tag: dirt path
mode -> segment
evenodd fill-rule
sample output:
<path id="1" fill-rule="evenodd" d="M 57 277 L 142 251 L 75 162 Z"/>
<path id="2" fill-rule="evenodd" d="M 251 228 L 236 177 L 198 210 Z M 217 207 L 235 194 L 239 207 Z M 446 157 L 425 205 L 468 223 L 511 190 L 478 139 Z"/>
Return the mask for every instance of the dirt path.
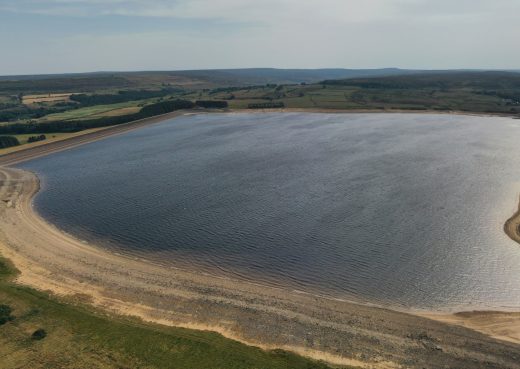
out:
<path id="1" fill-rule="evenodd" d="M 43 290 L 48 290 L 60 295 L 66 295 L 116 313 L 138 316 L 148 321 L 191 328 L 217 331 L 228 337 L 265 348 L 279 347 L 338 364 L 348 364 L 368 368 L 520 368 L 520 345 L 512 342 L 500 341 L 466 328 L 404 313 L 298 293 L 291 291 L 177 269 L 157 266 L 138 260 L 113 254 L 86 244 L 65 234 L 46 222 L 32 210 L 31 199 L 40 187 L 37 177 L 27 171 L 0 167 L 0 252 L 11 260 L 21 272 L 18 282 Z M 464 322 L 451 321 L 458 324 L 479 325 L 476 316 L 468 313 L 471 318 L 456 316 Z M 510 340 L 515 340 L 515 335 L 502 331 Z"/>

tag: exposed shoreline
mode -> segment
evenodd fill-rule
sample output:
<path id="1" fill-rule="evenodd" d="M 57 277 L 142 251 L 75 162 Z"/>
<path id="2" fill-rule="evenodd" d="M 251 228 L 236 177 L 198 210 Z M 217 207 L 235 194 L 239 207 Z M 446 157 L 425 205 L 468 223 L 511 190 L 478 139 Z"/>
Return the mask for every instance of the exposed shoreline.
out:
<path id="1" fill-rule="evenodd" d="M 409 350 L 416 349 L 425 362 L 429 361 L 433 345 L 436 357 L 475 358 L 472 353 L 478 346 L 481 351 L 478 356 L 487 360 L 507 360 L 496 353 L 520 353 L 520 345 L 496 341 L 471 330 L 400 312 L 297 293 L 293 291 L 269 287 L 170 268 L 161 267 L 101 250 L 68 236 L 43 220 L 32 210 L 32 199 L 39 189 L 39 181 L 34 174 L 17 169 L 1 168 L 0 250 L 21 272 L 17 282 L 39 289 L 70 297 L 119 314 L 137 316 L 146 321 L 189 328 L 216 331 L 229 338 L 265 348 L 281 348 L 334 363 L 373 367 L 397 367 L 403 363 Z M 514 314 L 507 314 L 508 319 L 519 318 Z"/>
<path id="2" fill-rule="evenodd" d="M 336 114 L 415 114 L 451 115 L 487 117 L 505 117 L 515 119 L 520 119 L 517 115 L 505 113 L 478 112 L 450 110 L 440 110 L 426 109 L 422 110 L 402 109 L 337 109 L 315 108 L 268 108 L 264 109 L 228 109 L 227 112 L 240 113 L 240 112 L 247 113 L 279 112 L 282 113 L 313 113 Z"/>
<path id="3" fill-rule="evenodd" d="M 217 331 L 227 337 L 264 348 L 282 348 L 307 356 L 339 364 L 386 368 L 398 367 L 406 362 L 407 367 L 418 367 L 434 363 L 433 355 L 443 362 L 454 360 L 462 367 L 475 361 L 496 363 L 496 367 L 520 367 L 514 360 L 508 361 L 512 354 L 520 354 L 520 313 L 492 312 L 465 312 L 454 314 L 421 314 L 429 319 L 415 315 L 359 304 L 303 294 L 281 288 L 267 287 L 246 282 L 153 265 L 132 258 L 114 254 L 86 244 L 58 230 L 36 214 L 32 208 L 32 199 L 39 189 L 39 182 L 36 176 L 26 171 L 0 167 L 0 249 L 1 254 L 9 258 L 21 272 L 18 282 L 42 290 L 48 290 L 58 295 L 69 296 L 119 314 L 138 316 L 147 321 L 196 329 Z M 465 326 L 512 343 L 501 342 L 458 326 Z M 417 356 L 413 364 L 406 361 L 412 349 Z M 430 319 L 451 323 L 444 324 Z"/>
<path id="4" fill-rule="evenodd" d="M 519 201 L 518 209 L 512 216 L 512 217 L 507 220 L 504 225 L 504 232 L 513 240 L 518 243 L 520 243 L 520 203 Z"/>

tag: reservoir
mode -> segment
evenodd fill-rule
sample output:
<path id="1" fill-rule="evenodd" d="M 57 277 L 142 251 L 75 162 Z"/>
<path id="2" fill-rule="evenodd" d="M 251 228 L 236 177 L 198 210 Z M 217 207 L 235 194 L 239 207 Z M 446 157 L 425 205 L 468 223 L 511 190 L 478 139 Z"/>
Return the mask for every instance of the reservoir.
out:
<path id="1" fill-rule="evenodd" d="M 92 245 L 159 264 L 330 296 L 406 308 L 441 310 L 480 309 L 520 309 L 520 246 L 503 233 L 503 223 L 517 210 L 520 191 L 520 119 L 434 114 L 228 113 L 191 115 L 166 121 L 18 165 L 39 175 L 42 188 L 33 202 L 38 213 L 60 229 Z"/>

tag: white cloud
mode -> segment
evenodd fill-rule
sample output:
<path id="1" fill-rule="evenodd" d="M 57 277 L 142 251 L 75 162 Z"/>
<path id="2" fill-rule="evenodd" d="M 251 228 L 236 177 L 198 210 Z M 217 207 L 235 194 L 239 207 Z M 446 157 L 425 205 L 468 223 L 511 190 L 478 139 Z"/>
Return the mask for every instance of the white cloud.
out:
<path id="1" fill-rule="evenodd" d="M 516 46 L 520 26 L 516 19 L 520 11 L 520 0 L 243 0 L 0 0 L 0 12 L 9 12 L 22 20 L 26 13 L 53 15 L 63 18 L 84 17 L 81 29 L 68 26 L 60 37 L 45 37 L 45 29 L 38 29 L 39 39 L 31 33 L 22 41 L 23 35 L 0 38 L 0 48 L 11 52 L 12 57 L 0 60 L 0 74 L 43 71 L 50 72 L 129 69 L 179 69 L 268 66 L 279 67 L 379 67 L 394 66 L 416 68 L 519 68 L 520 51 Z M 111 19 L 103 21 L 101 15 L 117 15 L 130 20 L 120 27 L 113 25 Z M 103 31 L 86 26 L 90 21 L 105 22 Z M 40 17 L 39 21 L 56 28 L 53 18 Z M 31 20 L 25 26 L 30 30 Z M 38 55 L 37 63 L 32 55 Z M 156 23 L 162 27 L 153 28 Z"/>
<path id="2" fill-rule="evenodd" d="M 386 21 L 394 22 L 416 20 L 427 21 L 477 19 L 491 18 L 499 22 L 501 18 L 512 18 L 520 13 L 520 0 L 514 0 L 262 0 L 90 0 L 0 0 L 0 10 L 7 12 L 65 16 L 86 16 L 114 15 L 132 17 L 154 17 L 180 19 L 215 20 L 219 21 L 276 25 L 301 22 L 352 23 Z"/>
<path id="3" fill-rule="evenodd" d="M 23 13 L 34 12 L 50 14 L 54 12 L 60 15 L 66 12 L 70 14 L 75 13 L 80 16 L 89 15 L 110 14 L 117 15 L 186 18 L 208 18 L 228 20 L 253 21 L 260 18 L 266 20 L 272 18 L 299 18 L 303 15 L 307 18 L 316 17 L 347 21 L 367 21 L 400 17 L 411 13 L 417 16 L 426 17 L 431 13 L 464 14 L 476 12 L 493 13 L 520 8 L 519 2 L 515 0 L 450 0 L 441 0 L 435 1 L 427 0 L 315 0 L 202 0 L 2 0 L 0 4 L 4 10 Z"/>

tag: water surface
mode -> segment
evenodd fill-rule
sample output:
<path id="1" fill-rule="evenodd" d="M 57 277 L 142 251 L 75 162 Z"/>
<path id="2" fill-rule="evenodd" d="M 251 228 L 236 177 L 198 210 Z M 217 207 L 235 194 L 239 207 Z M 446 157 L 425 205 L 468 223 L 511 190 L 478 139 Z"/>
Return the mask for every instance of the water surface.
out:
<path id="1" fill-rule="evenodd" d="M 43 190 L 36 196 L 35 207 L 45 218 L 71 234 L 114 251 L 135 255 L 163 264 L 193 268 L 345 298 L 353 298 L 404 307 L 434 309 L 483 308 L 520 308 L 520 247 L 502 232 L 503 223 L 516 209 L 520 184 L 520 122 L 513 119 L 421 114 L 230 114 L 185 116 L 31 161 L 22 166 L 39 173 Z"/>

